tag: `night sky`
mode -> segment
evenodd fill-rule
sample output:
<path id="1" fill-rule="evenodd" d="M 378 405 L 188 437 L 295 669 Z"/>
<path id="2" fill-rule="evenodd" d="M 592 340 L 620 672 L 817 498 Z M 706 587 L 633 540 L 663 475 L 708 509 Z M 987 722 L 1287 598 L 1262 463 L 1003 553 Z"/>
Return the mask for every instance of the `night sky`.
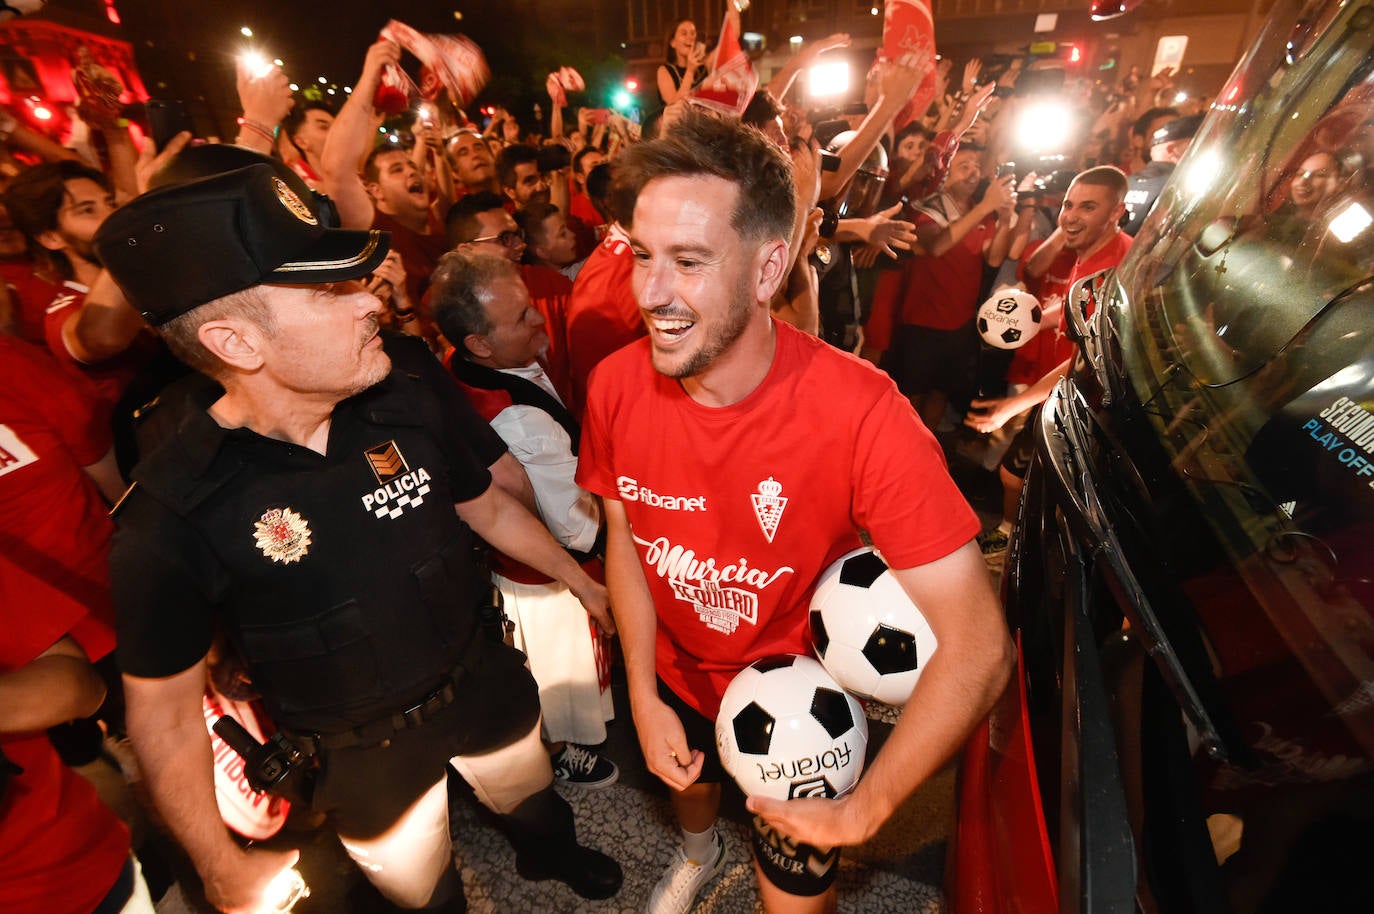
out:
<path id="1" fill-rule="evenodd" d="M 363 0 L 114 0 L 123 24 L 112 33 L 132 43 L 144 81 L 153 95 L 188 99 L 202 97 L 212 106 L 222 104 L 225 90 L 232 92 L 232 56 L 249 45 L 285 62 L 287 75 L 302 88 L 322 75 L 341 88 L 356 81 L 366 50 L 392 15 L 422 32 L 461 33 L 476 41 L 488 58 L 495 78 L 481 100 L 528 104 L 542 95 L 544 74 L 561 62 L 578 67 L 593 84 L 615 78 L 624 68 L 615 55 L 624 32 L 625 4 L 616 0 L 473 0 L 462 2 L 418 0 L 394 4 Z M 99 24 L 105 21 L 105 0 L 49 0 L 49 10 L 82 15 Z M 250 40 L 239 33 L 241 25 L 255 32 Z M 414 75 L 416 62 L 408 57 L 405 65 Z M 461 21 L 454 19 L 455 9 L 464 13 Z M 525 28 L 526 23 L 542 23 L 540 28 Z"/>

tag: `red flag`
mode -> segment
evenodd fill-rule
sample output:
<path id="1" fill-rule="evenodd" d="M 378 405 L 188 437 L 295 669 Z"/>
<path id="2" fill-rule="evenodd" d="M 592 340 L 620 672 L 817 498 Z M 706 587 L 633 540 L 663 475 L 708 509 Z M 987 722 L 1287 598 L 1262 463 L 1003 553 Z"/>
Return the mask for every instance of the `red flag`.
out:
<path id="1" fill-rule="evenodd" d="M 418 88 L 399 67 L 389 67 L 383 79 L 384 87 L 392 69 L 399 71 L 403 86 L 406 96 L 418 95 L 432 101 L 446 89 L 455 106 L 462 107 L 470 103 L 485 85 L 491 74 L 484 56 L 477 45 L 461 35 L 424 34 L 396 20 L 390 20 L 381 31 L 380 37 L 395 42 L 421 61 L 421 84 Z"/>
<path id="2" fill-rule="evenodd" d="M 934 99 L 936 80 L 936 49 L 932 13 L 926 0 L 887 0 L 884 17 L 884 30 L 880 58 L 904 66 L 924 66 L 927 70 L 925 77 L 904 112 L 911 111 L 913 117 L 922 114 Z M 900 130 L 903 119 L 899 115 L 896 125 Z"/>
<path id="3" fill-rule="evenodd" d="M 759 84 L 759 79 L 741 45 L 737 17 L 726 14 L 710 72 L 688 97 L 691 103 L 738 117 L 743 113 Z"/>

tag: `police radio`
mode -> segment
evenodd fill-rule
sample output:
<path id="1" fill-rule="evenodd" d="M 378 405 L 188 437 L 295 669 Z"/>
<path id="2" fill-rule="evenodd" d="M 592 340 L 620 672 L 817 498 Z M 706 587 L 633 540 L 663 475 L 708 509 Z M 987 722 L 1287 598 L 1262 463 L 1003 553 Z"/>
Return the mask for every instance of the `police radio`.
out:
<path id="1" fill-rule="evenodd" d="M 244 774 L 253 789 L 260 792 L 271 792 L 295 803 L 308 803 L 309 799 L 306 779 L 309 769 L 309 759 L 281 733 L 275 733 L 264 743 L 260 743 L 232 716 L 225 714 L 214 723 L 213 729 L 221 739 L 243 758 L 245 763 Z"/>

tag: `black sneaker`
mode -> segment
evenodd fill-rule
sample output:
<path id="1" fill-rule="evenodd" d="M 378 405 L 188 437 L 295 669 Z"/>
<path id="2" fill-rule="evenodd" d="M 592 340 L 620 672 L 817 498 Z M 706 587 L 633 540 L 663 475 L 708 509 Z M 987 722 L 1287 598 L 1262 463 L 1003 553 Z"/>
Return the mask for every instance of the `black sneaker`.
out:
<path id="1" fill-rule="evenodd" d="M 617 780 L 619 772 L 618 767 L 611 761 L 584 747 L 571 743 L 566 743 L 561 751 L 551 759 L 556 780 L 560 783 L 568 785 L 589 788 L 599 788 L 611 785 Z"/>
<path id="2" fill-rule="evenodd" d="M 572 852 L 559 854 L 550 859 L 541 859 L 517 853 L 516 864 L 518 874 L 527 881 L 557 880 L 565 884 L 581 897 L 589 899 L 604 899 L 615 895 L 623 883 L 622 869 L 615 860 L 597 850 L 575 845 Z"/>

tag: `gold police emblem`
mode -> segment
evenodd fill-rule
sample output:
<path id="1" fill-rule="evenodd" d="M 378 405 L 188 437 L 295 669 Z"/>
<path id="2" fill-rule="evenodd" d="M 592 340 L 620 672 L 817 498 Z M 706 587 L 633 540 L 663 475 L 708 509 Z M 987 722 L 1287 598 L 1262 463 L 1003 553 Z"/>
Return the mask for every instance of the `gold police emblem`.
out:
<path id="1" fill-rule="evenodd" d="M 299 562 L 308 552 L 311 541 L 311 532 L 305 519 L 290 508 L 273 508 L 265 512 L 255 524 L 254 534 L 257 547 L 274 562 L 288 564 Z"/>
<path id="2" fill-rule="evenodd" d="M 273 187 L 280 202 L 294 215 L 300 220 L 313 226 L 318 224 L 316 217 L 310 209 L 290 187 L 279 177 L 272 177 Z"/>

